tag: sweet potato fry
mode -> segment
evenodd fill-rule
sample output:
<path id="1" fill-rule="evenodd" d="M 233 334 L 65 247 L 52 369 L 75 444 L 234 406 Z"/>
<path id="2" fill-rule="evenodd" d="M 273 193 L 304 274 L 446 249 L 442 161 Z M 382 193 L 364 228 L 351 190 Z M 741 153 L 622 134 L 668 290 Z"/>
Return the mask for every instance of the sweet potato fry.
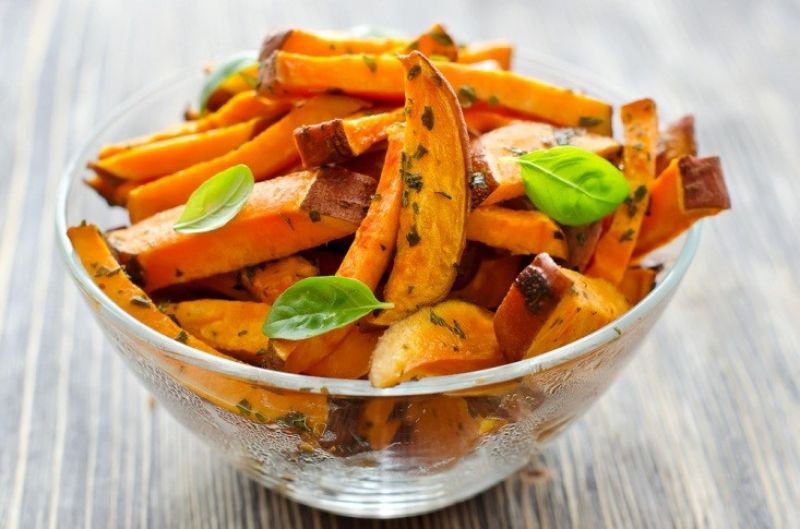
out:
<path id="1" fill-rule="evenodd" d="M 731 207 L 730 199 L 725 183 L 719 157 L 696 158 L 692 156 L 684 156 L 672 161 L 668 167 L 656 180 L 652 186 L 650 205 L 643 219 L 639 238 L 636 242 L 635 256 L 639 257 L 669 242 L 691 226 L 695 222 L 704 217 L 715 215 Z"/>
<path id="2" fill-rule="evenodd" d="M 440 465 L 456 462 L 470 451 L 479 440 L 479 430 L 478 421 L 470 412 L 469 406 L 463 397 L 438 396 L 412 400 L 408 405 L 405 420 L 410 428 L 408 449 L 410 458 Z"/>
<path id="3" fill-rule="evenodd" d="M 436 22 L 429 30 L 407 44 L 402 51 L 406 53 L 416 50 L 428 57 L 437 60 L 458 61 L 459 51 L 454 39 L 444 27 L 444 26 Z"/>
<path id="4" fill-rule="evenodd" d="M 467 44 L 459 50 L 458 62 L 467 64 L 480 63 L 486 61 L 493 61 L 503 70 L 510 70 L 513 51 L 513 46 L 507 42 L 501 41 L 487 41 Z"/>
<path id="5" fill-rule="evenodd" d="M 402 423 L 401 417 L 395 412 L 403 405 L 396 399 L 391 397 L 370 399 L 365 405 L 359 420 L 358 431 L 359 435 L 369 443 L 373 450 L 381 450 L 389 446 L 394 439 L 398 430 Z"/>
<path id="6" fill-rule="evenodd" d="M 184 203 L 197 187 L 219 172 L 237 164 L 245 164 L 250 168 L 257 180 L 263 180 L 275 176 L 280 171 L 298 160 L 299 155 L 294 145 L 293 134 L 294 129 L 302 125 L 351 114 L 367 105 L 363 101 L 343 96 L 320 96 L 307 101 L 301 106 L 296 107 L 280 120 L 269 127 L 250 141 L 233 151 L 209 161 L 204 162 L 138 187 L 130 193 L 127 203 L 131 220 L 135 223 L 157 213 Z"/>
<path id="7" fill-rule="evenodd" d="M 317 267 L 306 259 L 298 255 L 295 255 L 253 266 L 247 267 L 237 273 L 242 286 L 260 301 L 271 305 L 286 289 L 301 279 L 318 275 L 319 271 Z"/>
<path id="8" fill-rule="evenodd" d="M 141 184 L 136 181 L 128 181 L 102 175 L 96 175 L 89 179 L 85 180 L 86 184 L 93 188 L 97 193 L 105 199 L 109 206 L 125 206 L 130 192 Z"/>
<path id="9" fill-rule="evenodd" d="M 256 365 L 262 365 L 269 359 L 268 352 L 269 339 L 260 331 L 270 309 L 270 305 L 263 303 L 207 299 L 196 300 L 162 304 L 159 308 L 167 315 L 174 318 L 181 327 L 207 344 L 245 362 Z"/>
<path id="10" fill-rule="evenodd" d="M 612 285 L 605 280 L 585 277 L 578 273 L 558 266 L 547 254 L 540 254 L 518 276 L 495 314 L 494 329 L 499 344 L 508 361 L 514 361 L 540 354 L 578 339 L 614 320 L 628 309 L 628 304 L 622 294 Z"/>
<path id="11" fill-rule="evenodd" d="M 355 237 L 337 272 L 339 276 L 358 279 L 374 290 L 387 269 L 396 245 L 403 184 L 400 172 L 404 141 L 404 127 L 396 126 L 389 133 L 389 144 L 386 154 L 383 171 L 368 211 L 356 232 Z"/>
<path id="12" fill-rule="evenodd" d="M 356 379 L 364 377 L 369 371 L 372 354 L 380 335 L 379 331 L 364 331 L 358 326 L 353 326 L 346 335 L 332 350 L 327 356 L 306 370 L 309 375 L 339 378 Z"/>
<path id="13" fill-rule="evenodd" d="M 656 175 L 660 175 L 667 167 L 672 160 L 684 156 L 696 156 L 697 152 L 695 137 L 694 119 L 693 115 L 686 115 L 667 125 L 661 133 L 659 140 L 656 159 Z"/>
<path id="14" fill-rule="evenodd" d="M 310 429 L 315 431 L 324 426 L 327 420 L 328 410 L 327 396 L 293 392 L 276 393 L 233 379 L 163 356 L 160 360 L 169 374 L 195 394 L 231 412 L 248 417 L 260 422 L 271 422 L 280 420 L 288 415 L 301 416 Z M 219 357 L 230 358 L 198 339 L 175 323 L 170 317 L 160 311 L 149 297 L 132 282 L 113 255 L 96 226 L 85 225 L 68 229 L 68 235 L 82 264 L 99 288 L 105 292 L 114 303 L 137 320 L 163 335 L 172 338 L 201 351 Z"/>
<path id="15" fill-rule="evenodd" d="M 567 263 L 572 269 L 582 273 L 587 267 L 593 256 L 602 231 L 602 221 L 598 221 L 588 225 L 578 226 L 565 226 L 563 230 L 566 237 L 568 249 L 568 254 Z"/>
<path id="16" fill-rule="evenodd" d="M 407 45 L 407 40 L 384 37 L 356 37 L 344 33 L 328 32 L 317 32 L 301 29 L 290 29 L 276 32 L 267 36 L 262 45 L 260 52 L 259 59 L 263 61 L 276 51 L 282 51 L 313 56 L 331 56 L 347 54 L 378 54 L 387 53 Z"/>
<path id="17" fill-rule="evenodd" d="M 102 147 L 97 158 L 101 160 L 127 150 L 147 144 L 174 138 L 186 135 L 199 133 L 219 128 L 227 127 L 253 119 L 260 118 L 268 123 L 273 122 L 289 111 L 293 103 L 292 99 L 271 100 L 260 96 L 252 90 L 237 94 L 216 111 L 205 115 L 199 119 L 174 126 L 151 135 L 135 138 L 119 143 L 109 144 Z"/>
<path id="18" fill-rule="evenodd" d="M 430 376 L 459 373 L 500 365 L 503 361 L 492 327 L 492 314 L 474 305 L 458 300 L 449 300 L 430 307 L 425 307 L 389 327 L 380 338 L 373 354 L 369 378 L 374 387 L 389 387 L 404 381 Z"/>
<path id="19" fill-rule="evenodd" d="M 188 167 L 223 155 L 234 150 L 260 133 L 269 124 L 257 118 L 245 122 L 226 127 L 153 142 L 131 148 L 117 154 L 90 163 L 89 167 L 99 173 L 121 179 L 141 181 L 152 180 Z"/>
<path id="20" fill-rule="evenodd" d="M 185 234 L 174 231 L 173 226 L 184 209 L 179 207 L 161 213 L 127 228 L 109 233 L 109 240 L 126 263 L 135 261 L 146 291 L 288 256 L 298 252 L 353 233 L 364 214 L 374 187 L 374 181 L 368 177 L 336 168 L 324 168 L 311 172 L 300 172 L 257 184 L 247 202 L 235 218 L 221 228 L 203 233 Z M 338 201 L 325 200 L 331 185 L 337 190 Z"/>
<path id="21" fill-rule="evenodd" d="M 634 266 L 627 269 L 619 286 L 620 291 L 632 307 L 638 303 L 652 291 L 656 284 L 657 269 L 653 268 Z"/>
<path id="22" fill-rule="evenodd" d="M 452 89 L 428 59 L 417 51 L 401 59 L 406 70 L 407 118 L 404 137 L 404 151 L 401 157 L 401 169 L 404 186 L 402 193 L 395 261 L 384 291 L 384 299 L 395 304 L 395 308 L 382 312 L 375 321 L 382 326 L 398 320 L 422 306 L 433 304 L 446 296 L 456 277 L 456 267 L 465 245 L 466 219 L 469 202 L 467 191 L 467 175 L 471 172 L 466 130 L 460 106 Z"/>
<path id="23" fill-rule="evenodd" d="M 595 134 L 588 133 L 583 129 L 559 129 L 544 123 L 524 121 L 518 121 L 484 134 L 478 140 L 483 147 L 485 159 L 483 170 L 486 181 L 496 183 L 491 193 L 481 204 L 488 205 L 526 195 L 518 163 L 499 160 L 504 157 L 517 156 L 535 150 L 543 149 L 559 145 L 572 145 L 593 152 L 614 162 L 618 161 L 622 147 L 612 138 Z"/>
<path id="24" fill-rule="evenodd" d="M 543 252 L 549 253 L 555 257 L 566 258 L 568 253 L 565 237 L 558 224 L 545 214 L 534 210 L 525 211 L 508 209 L 497 206 L 478 207 L 470 213 L 468 218 L 466 235 L 468 240 L 480 242 L 492 247 L 506 249 L 515 254 L 535 254 Z"/>
<path id="25" fill-rule="evenodd" d="M 258 90 L 267 97 L 292 94 L 304 95 L 323 93 L 335 89 L 351 95 L 386 101 L 401 101 L 403 97 L 403 67 L 395 57 L 388 55 L 375 55 L 365 62 L 364 56 L 344 55 L 332 57 L 316 57 L 277 51 L 262 61 Z M 485 70 L 462 64 L 444 62 L 436 64 L 445 78 L 457 91 L 468 87 L 475 100 L 514 111 L 526 116 L 568 127 L 585 127 L 588 131 L 606 135 L 611 133 L 611 106 L 607 103 L 564 88 L 554 86 L 510 72 L 499 70 Z"/>
<path id="26" fill-rule="evenodd" d="M 459 299 L 493 311 L 499 306 L 519 272 L 523 257 L 516 255 L 504 255 L 485 258 L 481 261 L 475 274 L 464 287 L 453 291 L 450 296 L 455 299 Z"/>
<path id="27" fill-rule="evenodd" d="M 625 140 L 623 156 L 624 160 L 624 175 L 628 182 L 631 194 L 622 205 L 612 214 L 610 226 L 600 237 L 592 260 L 586 270 L 587 276 L 603 278 L 616 285 L 620 282 L 635 249 L 650 195 L 649 189 L 655 177 L 655 163 L 658 140 L 658 123 L 655 103 L 650 99 L 643 99 L 624 105 L 621 109 Z"/>
<path id="28" fill-rule="evenodd" d="M 508 125 L 514 122 L 515 118 L 489 110 L 470 108 L 464 109 L 464 115 L 468 130 L 472 135 L 477 136 L 498 128 Z"/>
<path id="29" fill-rule="evenodd" d="M 396 109 L 354 118 L 335 119 L 316 124 L 300 127 L 294 131 L 294 139 L 304 167 L 308 168 L 347 161 L 365 152 L 376 144 L 386 139 L 386 130 L 389 125 L 403 121 L 405 116 L 403 109 Z"/>

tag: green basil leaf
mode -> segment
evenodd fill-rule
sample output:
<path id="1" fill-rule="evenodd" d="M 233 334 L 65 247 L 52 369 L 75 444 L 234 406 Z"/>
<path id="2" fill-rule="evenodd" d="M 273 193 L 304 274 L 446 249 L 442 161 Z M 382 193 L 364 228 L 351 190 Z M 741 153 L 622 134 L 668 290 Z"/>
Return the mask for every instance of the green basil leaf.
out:
<path id="1" fill-rule="evenodd" d="M 248 166 L 240 164 L 218 173 L 198 187 L 189 198 L 183 212 L 178 220 L 173 226 L 174 230 L 181 233 L 198 233 L 210 231 L 223 226 L 236 216 L 247 200 L 254 187 L 254 175 Z"/>
<path id="2" fill-rule="evenodd" d="M 287 289 L 275 301 L 263 326 L 263 333 L 271 338 L 298 340 L 320 335 L 356 321 L 374 310 L 393 308 L 394 304 L 381 302 L 376 299 L 370 288 L 360 281 L 350 278 L 331 276 L 316 276 L 302 279 Z"/>
<path id="3" fill-rule="evenodd" d="M 220 64 L 216 65 L 205 81 L 199 97 L 199 110 L 201 114 L 205 112 L 208 101 L 210 97 L 217 88 L 230 77 L 253 65 L 257 62 L 257 56 L 256 52 L 251 50 L 238 53 L 227 58 Z"/>
<path id="4" fill-rule="evenodd" d="M 557 146 L 549 149 L 533 151 L 518 157 L 505 157 L 501 159 L 520 163 L 522 178 L 527 195 L 537 208 L 561 224 L 571 226 L 585 225 L 597 221 L 612 212 L 623 202 L 630 192 L 628 183 L 618 168 L 603 158 L 591 152 L 572 146 Z"/>

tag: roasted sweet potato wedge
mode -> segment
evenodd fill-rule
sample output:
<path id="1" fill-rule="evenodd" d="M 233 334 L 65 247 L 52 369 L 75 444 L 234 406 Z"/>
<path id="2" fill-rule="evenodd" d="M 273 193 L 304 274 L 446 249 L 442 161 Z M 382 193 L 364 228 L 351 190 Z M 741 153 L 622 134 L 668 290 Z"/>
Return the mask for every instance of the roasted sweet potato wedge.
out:
<path id="1" fill-rule="evenodd" d="M 686 115 L 668 125 L 661 132 L 658 145 L 656 160 L 656 175 L 660 175 L 667 167 L 672 160 L 684 156 L 696 156 L 697 152 L 697 148 L 695 137 L 694 119 L 693 115 Z"/>
<path id="2" fill-rule="evenodd" d="M 288 416 L 301 416 L 310 429 L 315 431 L 326 424 L 328 413 L 327 396 L 293 392 L 276 393 L 187 364 L 183 364 L 165 355 L 160 360 L 169 374 L 195 394 L 229 411 L 263 422 L 279 421 Z M 198 339 L 181 327 L 171 318 L 159 310 L 156 305 L 140 288 L 133 283 L 115 258 L 96 226 L 83 225 L 68 229 L 68 235 L 78 256 L 86 270 L 98 287 L 105 292 L 114 303 L 137 320 L 161 334 L 212 355 L 225 358 L 230 358 Z"/>
<path id="3" fill-rule="evenodd" d="M 159 212 L 185 203 L 193 191 L 201 184 L 221 171 L 238 164 L 248 165 L 257 181 L 272 177 L 298 160 L 299 155 L 294 144 L 293 130 L 302 125 L 348 115 L 366 106 L 365 102 L 348 97 L 326 95 L 314 98 L 293 109 L 280 120 L 237 149 L 210 161 L 204 162 L 138 187 L 130 193 L 127 204 L 131 220 L 135 223 Z"/>
<path id="4" fill-rule="evenodd" d="M 578 226 L 564 226 L 563 230 L 566 237 L 568 252 L 567 264 L 574 270 L 582 272 L 586 269 L 594 253 L 602 231 L 602 221 L 598 221 L 588 225 Z"/>
<path id="5" fill-rule="evenodd" d="M 353 326 L 346 335 L 332 350 L 328 355 L 305 371 L 308 375 L 352 379 L 362 378 L 368 374 L 373 351 L 380 336 L 380 331 L 370 330 L 363 330 L 358 326 Z"/>
<path id="6" fill-rule="evenodd" d="M 385 37 L 355 37 L 346 33 L 326 32 L 317 32 L 296 28 L 278 31 L 267 36 L 263 42 L 260 52 L 259 58 L 263 61 L 276 51 L 282 51 L 315 56 L 331 56 L 349 54 L 378 54 L 387 53 L 407 45 L 407 40 Z"/>
<path id="7" fill-rule="evenodd" d="M 430 376 L 459 373 L 503 364 L 503 356 L 500 352 L 492 327 L 492 313 L 473 305 L 459 300 L 449 300 L 430 307 L 425 307 L 408 317 L 390 326 L 381 337 L 374 351 L 369 376 L 371 383 L 377 387 L 389 387 L 404 381 Z"/>
<path id="8" fill-rule="evenodd" d="M 479 420 L 471 414 L 466 399 L 458 397 L 440 396 L 412 400 L 407 407 L 405 419 L 409 429 L 409 443 L 407 447 L 409 457 L 423 462 L 434 462 L 438 465 L 455 463 L 472 449 L 479 439 Z"/>
<path id="9" fill-rule="evenodd" d="M 298 252 L 353 233 L 366 212 L 375 183 L 371 178 L 338 168 L 323 168 L 312 172 L 300 172 L 257 184 L 247 202 L 235 218 L 220 229 L 203 233 L 185 234 L 174 231 L 173 226 L 184 208 L 178 207 L 161 213 L 127 228 L 109 233 L 109 240 L 126 263 L 135 262 L 146 291 L 288 256 Z M 337 200 L 329 200 L 331 189 L 335 189 Z"/>
<path id="10" fill-rule="evenodd" d="M 100 174 L 112 176 L 119 179 L 143 181 L 152 180 L 202 162 L 221 156 L 236 149 L 260 133 L 269 124 L 257 118 L 228 127 L 174 137 L 137 146 L 89 164 L 90 168 Z"/>
<path id="11" fill-rule="evenodd" d="M 389 397 L 370 399 L 365 405 L 359 419 L 358 434 L 369 443 L 373 450 L 381 450 L 389 446 L 394 439 L 402 423 L 402 415 L 398 413 L 398 409 L 404 408 L 402 404 L 398 399 Z"/>
<path id="12" fill-rule="evenodd" d="M 396 306 L 378 315 L 377 324 L 387 324 L 402 318 L 421 306 L 433 304 L 446 296 L 455 279 L 457 266 L 466 241 L 466 218 L 469 205 L 467 186 L 470 164 L 466 130 L 461 109 L 451 87 L 427 58 L 416 51 L 401 59 L 406 71 L 407 114 L 401 168 L 403 183 L 396 254 L 393 267 L 384 291 L 384 298 Z"/>
<path id="13" fill-rule="evenodd" d="M 526 195 L 519 164 L 499 160 L 504 157 L 521 155 L 534 150 L 544 149 L 558 145 L 572 145 L 593 152 L 614 162 L 618 162 L 622 147 L 610 137 L 589 133 L 584 129 L 559 129 L 545 123 L 525 121 L 517 121 L 506 126 L 498 128 L 481 136 L 479 141 L 485 152 L 485 165 L 482 169 L 486 181 L 495 183 L 491 193 L 482 203 L 488 205 Z"/>
<path id="14" fill-rule="evenodd" d="M 467 223 L 467 240 L 476 241 L 492 247 L 509 250 L 514 254 L 527 254 L 531 255 L 546 252 L 558 258 L 567 258 L 568 250 L 564 234 L 558 224 L 545 214 L 535 210 L 515 210 L 494 206 L 476 208 L 469 215 Z"/>
<path id="15" fill-rule="evenodd" d="M 515 118 L 489 110 L 470 108 L 466 108 L 464 111 L 465 120 L 469 131 L 473 136 L 478 136 L 490 131 L 510 124 L 514 122 Z"/>
<path id="16" fill-rule="evenodd" d="M 207 299 L 160 304 L 159 308 L 166 314 L 176 320 L 181 327 L 211 346 L 245 362 L 256 365 L 269 364 L 268 338 L 262 333 L 261 328 L 269 313 L 270 305 L 263 303 Z"/>
<path id="17" fill-rule="evenodd" d="M 639 257 L 669 242 L 691 226 L 695 222 L 704 217 L 715 215 L 731 207 L 730 199 L 724 179 L 719 157 L 696 158 L 692 156 L 684 156 L 672 161 L 668 167 L 654 182 L 652 188 L 650 205 L 643 219 L 640 236 L 636 242 L 635 255 Z"/>
<path id="18" fill-rule="evenodd" d="M 258 89 L 264 96 L 303 95 L 324 93 L 336 88 L 350 95 L 386 101 L 402 101 L 404 68 L 395 57 L 388 55 L 374 55 L 367 59 L 358 55 L 343 55 L 332 57 L 318 57 L 277 51 L 262 61 Z M 443 62 L 436 64 L 445 78 L 456 91 L 467 87 L 474 96 L 474 100 L 513 111 L 529 117 L 568 127 L 585 127 L 588 131 L 606 135 L 611 133 L 611 106 L 607 103 L 565 88 L 556 87 L 537 80 L 502 70 L 486 70 L 462 64 Z"/>
<path id="19" fill-rule="evenodd" d="M 386 140 L 386 130 L 389 125 L 403 121 L 405 116 L 403 109 L 396 109 L 353 118 L 335 119 L 316 124 L 300 127 L 294 131 L 294 139 L 304 167 L 310 168 L 328 164 L 344 162 L 362 154 L 379 142 Z"/>
<path id="20" fill-rule="evenodd" d="M 503 70 L 510 70 L 513 52 L 513 46 L 509 43 L 502 41 L 486 41 L 466 44 L 459 51 L 458 62 L 469 64 L 480 63 L 487 61 L 493 61 Z"/>
<path id="21" fill-rule="evenodd" d="M 621 108 L 625 140 L 623 154 L 624 175 L 628 182 L 631 193 L 623 205 L 616 210 L 611 217 L 610 225 L 603 233 L 598 241 L 593 258 L 586 269 L 586 276 L 603 278 L 616 285 L 621 281 L 637 243 L 641 226 L 650 197 L 650 188 L 655 177 L 655 165 L 658 140 L 658 122 L 655 103 L 650 99 L 643 99 L 625 105 Z"/>
<path id="22" fill-rule="evenodd" d="M 559 266 L 546 254 L 538 254 L 532 263 L 519 274 L 494 316 L 494 330 L 501 349 L 509 362 L 534 356 L 574 341 L 596 330 L 617 318 L 629 308 L 624 296 L 612 285 L 603 279 L 593 279 Z"/>

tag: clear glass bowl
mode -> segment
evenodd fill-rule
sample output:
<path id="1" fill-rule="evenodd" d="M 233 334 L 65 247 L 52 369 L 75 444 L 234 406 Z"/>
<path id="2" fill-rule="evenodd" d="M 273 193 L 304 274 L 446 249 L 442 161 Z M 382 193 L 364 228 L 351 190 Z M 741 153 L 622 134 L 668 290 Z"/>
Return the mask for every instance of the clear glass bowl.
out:
<path id="1" fill-rule="evenodd" d="M 199 91 L 203 77 L 195 73 L 177 75 L 123 105 L 88 141 L 68 165 L 60 185 L 57 218 L 58 237 L 64 261 L 105 333 L 140 379 L 173 416 L 208 443 L 213 449 L 263 485 L 307 505 L 349 516 L 389 518 L 418 514 L 445 507 L 483 491 L 523 467 L 540 448 L 582 414 L 610 385 L 667 305 L 690 264 L 699 241 L 699 226 L 660 252 L 655 261 L 665 264 L 656 287 L 644 300 L 617 321 L 573 343 L 534 358 L 478 372 L 424 379 L 387 389 L 374 389 L 367 381 L 320 378 L 273 371 L 213 357 L 161 335 L 127 315 L 97 288 L 81 265 L 66 236 L 66 227 L 87 219 L 105 229 L 127 223 L 125 211 L 109 208 L 81 180 L 88 175 L 85 165 L 105 143 L 147 133 L 177 121 L 181 112 Z M 558 84 L 586 90 L 617 105 L 627 99 L 605 83 L 550 59 L 525 54 L 517 60 L 516 70 Z"/>

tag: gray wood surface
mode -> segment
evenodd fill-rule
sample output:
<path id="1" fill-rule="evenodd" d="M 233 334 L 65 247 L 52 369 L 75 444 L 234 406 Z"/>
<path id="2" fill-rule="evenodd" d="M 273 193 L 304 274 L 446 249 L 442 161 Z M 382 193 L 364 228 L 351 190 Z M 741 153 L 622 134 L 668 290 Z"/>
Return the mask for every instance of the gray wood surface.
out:
<path id="1" fill-rule="evenodd" d="M 533 2 L 429 1 L 380 2 L 176 1 L 1 0 L 0 5 L 0 404 L 0 526 L 10 528 L 287 528 L 291 527 L 524 528 L 791 528 L 800 527 L 800 217 L 800 32 L 800 3 L 795 0 L 752 2 L 677 0 Z M 543 452 L 539 466 L 515 476 L 474 499 L 430 516 L 385 523 L 338 518 L 294 504 L 249 482 L 219 460 L 153 402 L 104 341 L 63 270 L 54 247 L 53 214 L 56 182 L 68 156 L 122 99 L 176 69 L 258 43 L 267 29 L 280 26 L 345 27 L 366 22 L 414 31 L 442 19 L 462 38 L 506 37 L 525 47 L 572 61 L 638 93 L 697 114 L 702 152 L 722 154 L 735 210 L 707 224 L 701 251 L 676 299 L 625 374 L 589 414 Z"/>

